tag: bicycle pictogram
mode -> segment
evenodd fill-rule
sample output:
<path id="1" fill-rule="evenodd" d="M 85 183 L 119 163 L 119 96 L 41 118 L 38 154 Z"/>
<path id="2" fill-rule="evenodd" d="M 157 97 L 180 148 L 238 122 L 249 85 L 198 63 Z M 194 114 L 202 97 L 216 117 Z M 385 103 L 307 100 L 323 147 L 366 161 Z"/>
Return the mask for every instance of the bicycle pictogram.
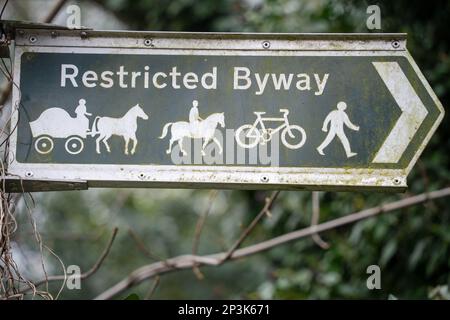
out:
<path id="1" fill-rule="evenodd" d="M 252 148 L 259 144 L 263 145 L 271 140 L 275 134 L 281 131 L 281 140 L 284 146 L 290 149 L 296 149 L 300 148 L 305 144 L 307 136 L 303 128 L 297 125 L 290 124 L 288 119 L 289 109 L 280 109 L 279 111 L 284 115 L 278 118 L 274 117 L 261 117 L 267 112 L 254 112 L 257 118 L 253 124 L 244 124 L 236 130 L 235 137 L 238 145 L 244 148 Z M 283 122 L 277 128 L 266 128 L 266 122 Z M 288 137 L 294 141 L 292 142 L 288 141 Z"/>

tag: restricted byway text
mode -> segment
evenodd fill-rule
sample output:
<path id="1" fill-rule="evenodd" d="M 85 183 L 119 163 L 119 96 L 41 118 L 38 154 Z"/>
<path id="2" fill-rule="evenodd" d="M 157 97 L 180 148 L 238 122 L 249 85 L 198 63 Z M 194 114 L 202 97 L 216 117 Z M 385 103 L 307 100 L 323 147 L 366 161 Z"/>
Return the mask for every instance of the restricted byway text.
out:
<path id="1" fill-rule="evenodd" d="M 209 90 L 216 90 L 218 79 L 218 67 L 212 67 L 211 71 L 200 74 L 193 72 L 181 73 L 176 65 L 169 70 L 152 72 L 150 66 L 146 66 L 140 71 L 130 71 L 121 65 L 117 71 L 106 70 L 101 72 L 90 70 L 80 70 L 75 64 L 61 64 L 61 72 L 60 87 L 78 87 L 82 86 L 88 88 L 102 87 L 103 88 L 142 88 L 147 89 L 151 87 L 158 89 L 163 89 L 168 88 L 193 90 L 199 88 L 203 88 Z M 282 91 L 295 90 L 312 92 L 316 95 L 322 95 L 325 89 L 329 77 L 329 73 L 321 74 L 315 73 L 311 74 L 305 73 L 260 73 L 254 72 L 248 67 L 237 66 L 233 68 L 232 86 L 233 90 L 250 90 L 256 95 L 262 95 L 266 89 L 270 88 L 276 91 Z"/>

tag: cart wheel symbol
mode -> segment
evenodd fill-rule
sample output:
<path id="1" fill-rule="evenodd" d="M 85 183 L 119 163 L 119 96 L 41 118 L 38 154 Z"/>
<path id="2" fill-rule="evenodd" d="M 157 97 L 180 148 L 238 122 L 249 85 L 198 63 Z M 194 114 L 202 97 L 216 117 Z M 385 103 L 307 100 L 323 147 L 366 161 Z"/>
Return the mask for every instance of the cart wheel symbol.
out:
<path id="1" fill-rule="evenodd" d="M 34 145 L 37 152 L 41 154 L 47 154 L 51 152 L 53 150 L 54 146 L 53 140 L 48 136 L 41 136 L 36 140 L 35 145 Z"/>
<path id="2" fill-rule="evenodd" d="M 76 136 L 68 138 L 65 144 L 65 150 L 69 153 L 73 155 L 78 154 L 84 149 L 84 143 L 82 139 L 79 137 Z"/>

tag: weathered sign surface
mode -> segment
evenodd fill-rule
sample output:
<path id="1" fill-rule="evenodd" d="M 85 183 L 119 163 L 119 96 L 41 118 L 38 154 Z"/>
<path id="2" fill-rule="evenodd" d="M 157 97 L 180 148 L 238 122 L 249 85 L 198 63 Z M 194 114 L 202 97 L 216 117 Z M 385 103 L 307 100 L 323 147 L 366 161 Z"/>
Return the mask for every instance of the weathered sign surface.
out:
<path id="1" fill-rule="evenodd" d="M 20 88 L 14 91 L 13 133 L 11 141 L 9 173 L 23 177 L 44 180 L 86 181 L 88 186 L 135 186 L 330 189 L 405 189 L 407 175 L 443 117 L 443 108 L 406 49 L 405 34 L 355 35 L 138 33 L 83 31 L 18 30 L 16 39 L 14 77 Z"/>

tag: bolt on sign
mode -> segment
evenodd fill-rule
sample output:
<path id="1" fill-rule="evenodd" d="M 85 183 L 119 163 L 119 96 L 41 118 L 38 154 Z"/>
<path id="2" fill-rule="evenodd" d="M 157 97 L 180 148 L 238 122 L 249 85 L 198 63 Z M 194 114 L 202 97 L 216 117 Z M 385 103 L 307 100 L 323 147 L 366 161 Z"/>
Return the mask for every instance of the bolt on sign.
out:
<path id="1" fill-rule="evenodd" d="M 114 186 L 181 187 L 317 189 L 321 190 L 382 189 L 401 190 L 407 187 L 406 177 L 444 116 L 443 108 L 406 48 L 406 36 L 402 34 L 237 34 L 142 32 L 120 32 L 22 29 L 17 31 L 15 49 L 13 106 L 9 174 L 44 181 L 83 181 L 90 187 Z"/>

